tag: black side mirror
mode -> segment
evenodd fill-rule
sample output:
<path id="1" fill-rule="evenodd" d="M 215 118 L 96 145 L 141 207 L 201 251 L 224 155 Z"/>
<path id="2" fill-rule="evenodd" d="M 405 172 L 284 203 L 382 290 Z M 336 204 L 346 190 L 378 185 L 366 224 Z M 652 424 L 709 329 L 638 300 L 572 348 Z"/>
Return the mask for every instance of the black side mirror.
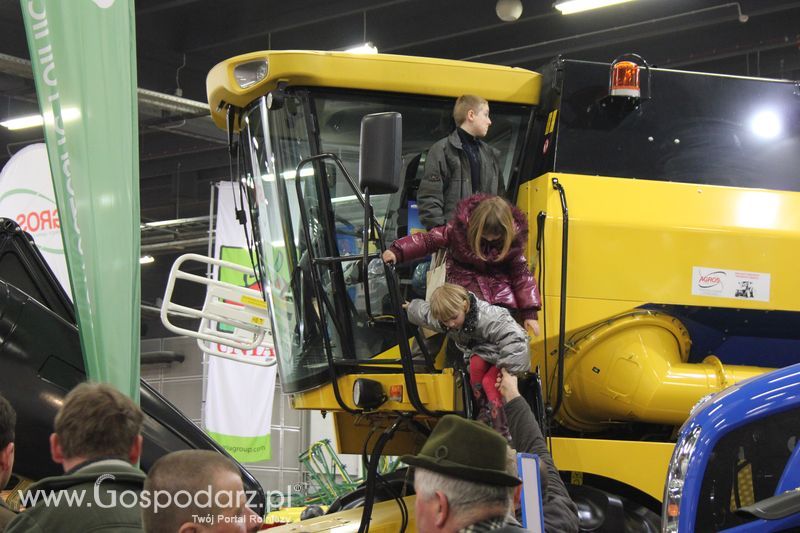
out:
<path id="1" fill-rule="evenodd" d="M 362 192 L 368 188 L 370 195 L 392 193 L 399 191 L 402 165 L 401 149 L 402 143 L 402 119 L 400 113 L 392 112 L 371 114 L 364 116 L 361 122 L 359 174 L 359 186 Z"/>

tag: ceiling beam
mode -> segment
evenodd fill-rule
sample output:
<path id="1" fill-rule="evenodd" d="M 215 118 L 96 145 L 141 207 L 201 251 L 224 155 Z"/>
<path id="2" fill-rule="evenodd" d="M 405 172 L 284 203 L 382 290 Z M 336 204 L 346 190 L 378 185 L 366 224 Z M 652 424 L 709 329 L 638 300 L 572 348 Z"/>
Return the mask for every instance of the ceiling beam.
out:
<path id="1" fill-rule="evenodd" d="M 182 172 L 198 171 L 208 169 L 224 169 L 226 174 L 228 173 L 229 157 L 227 147 L 209 146 L 209 147 L 179 152 L 169 152 L 160 157 L 140 160 L 140 179 L 146 179 L 166 175 L 175 172 L 176 166 L 180 161 Z"/>
<path id="2" fill-rule="evenodd" d="M 147 15 L 161 12 L 167 10 L 183 7 L 192 4 L 196 3 L 200 0 L 159 0 L 148 7 L 138 8 L 136 10 L 136 15 Z M 141 5 L 141 0 L 136 3 Z"/>
<path id="3" fill-rule="evenodd" d="M 462 60 L 477 60 L 504 64 L 526 62 L 532 59 L 541 59 L 561 54 L 566 54 L 583 49 L 600 47 L 621 42 L 628 42 L 689 29 L 699 28 L 738 19 L 738 12 L 728 4 L 715 6 L 649 19 L 636 21 L 612 27 L 603 27 L 576 34 L 565 34 L 546 40 L 509 48 L 502 50 L 497 50 L 461 57 Z"/>
<path id="4" fill-rule="evenodd" d="M 699 54 L 707 53 L 728 48 L 730 42 L 742 42 L 732 38 L 744 32 L 751 35 L 752 40 L 766 39 L 768 35 L 785 34 L 782 22 L 793 24 L 793 18 L 788 18 L 779 9 L 768 9 L 750 14 L 749 22 L 739 22 L 739 10 L 729 4 L 723 4 L 724 9 L 712 7 L 635 22 L 613 27 L 607 27 L 576 34 L 558 37 L 525 45 L 468 56 L 461 59 L 483 61 L 511 65 L 539 64 L 557 55 L 575 56 L 579 52 L 597 52 L 625 43 L 636 46 L 640 50 L 646 48 L 648 41 L 653 42 L 657 39 L 661 39 L 657 46 L 650 46 L 661 50 L 662 54 L 671 52 L 675 47 L 688 46 Z M 702 29 L 702 37 L 690 38 L 690 32 Z M 675 38 L 682 33 L 686 38 Z M 707 28 L 716 28 L 712 33 Z"/>
<path id="5" fill-rule="evenodd" d="M 370 12 L 392 6 L 419 0 L 390 0 L 377 3 L 370 0 L 357 0 L 348 3 L 340 2 L 326 2 L 314 6 L 315 13 L 309 17 L 309 9 L 297 8 L 277 11 L 268 17 L 260 18 L 254 17 L 244 21 L 244 26 L 237 31 L 233 31 L 227 27 L 212 29 L 207 32 L 197 32 L 185 41 L 185 48 L 187 54 L 221 47 L 256 37 L 267 37 L 270 33 L 274 33 L 293 30 L 323 22 L 331 22 L 335 20 Z"/>

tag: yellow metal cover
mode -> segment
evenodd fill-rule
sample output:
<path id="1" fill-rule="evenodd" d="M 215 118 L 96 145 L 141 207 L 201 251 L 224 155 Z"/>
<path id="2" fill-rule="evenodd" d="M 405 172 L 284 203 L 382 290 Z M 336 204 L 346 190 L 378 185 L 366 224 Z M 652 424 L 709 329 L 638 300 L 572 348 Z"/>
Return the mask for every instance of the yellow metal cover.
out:
<path id="1" fill-rule="evenodd" d="M 489 101 L 530 105 L 538 104 L 540 96 L 541 75 L 525 69 L 461 61 L 396 55 L 378 54 L 370 55 L 339 52 L 305 51 L 266 51 L 246 54 L 226 60 L 213 67 L 207 78 L 207 95 L 212 117 L 219 128 L 226 129 L 226 103 L 242 108 L 276 87 L 279 81 L 292 86 L 309 86 L 424 95 L 454 98 L 467 93 L 479 94 Z M 268 62 L 268 72 L 264 79 L 245 89 L 240 88 L 233 75 L 236 65 L 263 59 Z"/>

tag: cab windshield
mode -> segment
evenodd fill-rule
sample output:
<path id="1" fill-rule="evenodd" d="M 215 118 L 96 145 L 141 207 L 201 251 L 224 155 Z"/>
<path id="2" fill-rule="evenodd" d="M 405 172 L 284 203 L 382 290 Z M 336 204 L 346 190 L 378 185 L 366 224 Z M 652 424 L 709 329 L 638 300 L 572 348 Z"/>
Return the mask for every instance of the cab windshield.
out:
<path id="1" fill-rule="evenodd" d="M 383 226 L 387 246 L 394 239 L 422 229 L 416 214 L 416 190 L 423 173 L 427 148 L 453 130 L 452 99 L 319 90 L 297 89 L 288 93 L 280 108 L 268 110 L 265 97 L 255 101 L 243 114 L 241 138 L 246 163 L 243 176 L 253 188 L 252 217 L 261 259 L 265 292 L 272 312 L 273 335 L 284 392 L 297 392 L 329 381 L 325 334 L 334 360 L 343 365 L 373 358 L 398 344 L 394 326 L 371 323 L 366 314 L 365 298 L 369 297 L 373 315 L 390 313 L 389 300 L 380 263 L 370 265 L 369 295 L 364 294 L 362 262 L 345 259 L 363 254 L 364 208 L 350 181 L 332 159 L 317 160 L 296 169 L 303 159 L 325 153 L 336 155 L 354 181 L 358 180 L 360 125 L 363 115 L 389 111 L 400 112 L 403 122 L 403 162 L 400 191 L 370 198 L 376 220 Z M 531 109 L 527 106 L 490 104 L 492 124 L 486 141 L 499 152 L 504 181 L 508 187 L 519 157 Z M 411 281 L 406 279 L 405 288 L 411 292 Z M 311 258 L 339 258 L 317 262 Z"/>

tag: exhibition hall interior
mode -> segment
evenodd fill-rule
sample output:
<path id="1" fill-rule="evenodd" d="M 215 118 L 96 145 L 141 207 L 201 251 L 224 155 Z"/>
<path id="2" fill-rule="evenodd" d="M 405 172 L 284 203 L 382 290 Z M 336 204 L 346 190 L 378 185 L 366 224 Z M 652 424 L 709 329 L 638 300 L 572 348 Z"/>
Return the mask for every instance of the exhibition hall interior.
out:
<path id="1" fill-rule="evenodd" d="M 128 469 L 100 471 L 154 491 L 168 476 L 203 479 L 220 456 L 251 501 L 220 513 L 248 531 L 278 527 L 283 531 L 490 531 L 800 531 L 800 288 L 796 276 L 800 221 L 800 2 L 789 0 L 227 0 L 9 0 L 0 3 L 0 465 L 0 532 L 94 528 L 60 509 L 25 499 L 54 476 L 71 479 L 113 457 Z M 92 419 L 111 397 L 138 421 L 133 447 L 122 452 L 68 452 L 69 409 L 81 411 L 84 438 L 92 432 Z M 173 504 L 176 528 L 143 506 L 134 513 L 120 501 L 113 507 L 133 531 L 187 531 L 207 524 Z M 106 400 L 80 399 L 84 381 L 109 383 Z M 481 488 L 482 502 L 467 513 L 461 499 Z M 125 434 L 105 418 L 106 433 Z"/>

